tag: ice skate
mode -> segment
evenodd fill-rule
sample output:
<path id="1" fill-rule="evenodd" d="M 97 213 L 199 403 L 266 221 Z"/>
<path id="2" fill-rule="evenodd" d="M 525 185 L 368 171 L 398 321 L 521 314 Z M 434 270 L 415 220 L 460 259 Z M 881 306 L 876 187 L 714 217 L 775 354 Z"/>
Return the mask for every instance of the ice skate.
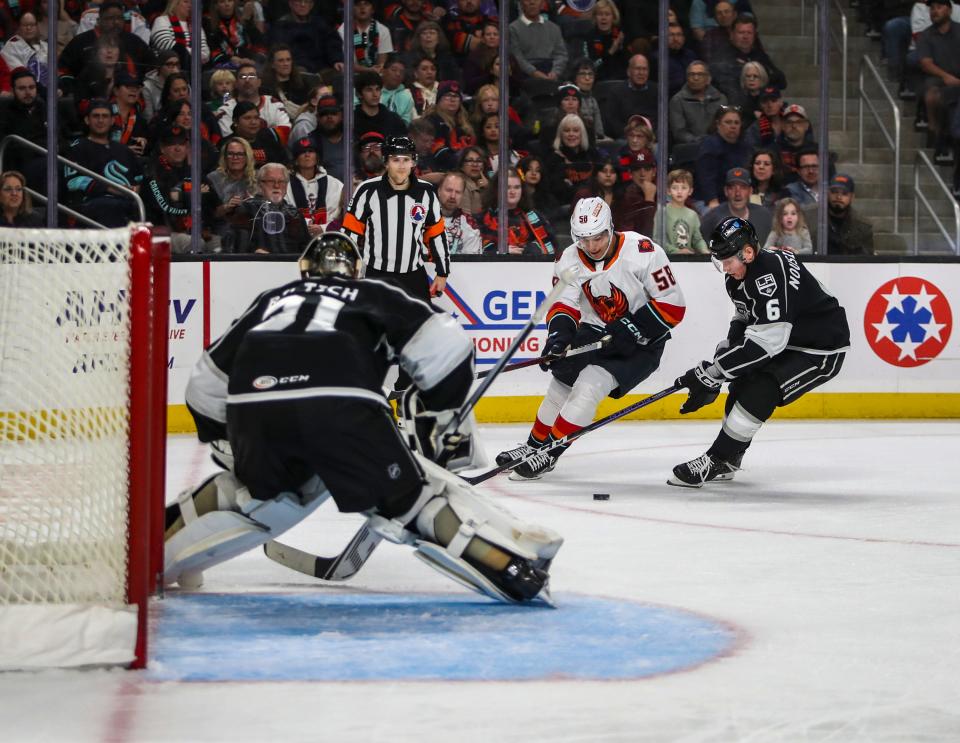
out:
<path id="1" fill-rule="evenodd" d="M 535 450 L 528 442 L 525 442 L 512 449 L 504 451 L 498 454 L 495 459 L 497 465 L 501 466 L 519 461 Z"/>
<path id="2" fill-rule="evenodd" d="M 533 456 L 528 460 L 518 465 L 510 474 L 509 479 L 517 481 L 520 480 L 532 480 L 539 479 L 544 475 L 554 469 L 558 457 L 552 453 L 541 453 Z"/>
<path id="3" fill-rule="evenodd" d="M 732 463 L 715 457 L 709 454 L 705 454 L 693 460 L 680 464 L 673 468 L 673 475 L 667 482 L 671 485 L 683 487 L 700 488 L 705 482 L 718 481 L 730 481 L 739 467 Z"/>

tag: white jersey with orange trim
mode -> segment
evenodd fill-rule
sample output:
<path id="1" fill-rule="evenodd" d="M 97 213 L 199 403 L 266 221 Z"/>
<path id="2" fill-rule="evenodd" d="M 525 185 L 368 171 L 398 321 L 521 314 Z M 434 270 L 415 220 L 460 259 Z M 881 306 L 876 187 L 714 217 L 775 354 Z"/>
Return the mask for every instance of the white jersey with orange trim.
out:
<path id="1" fill-rule="evenodd" d="M 566 315 L 578 324 L 585 323 L 602 328 L 629 313 L 652 342 L 664 339 L 683 318 L 685 311 L 685 299 L 672 271 L 670 262 L 664 250 L 649 238 L 636 232 L 613 232 L 614 250 L 605 260 L 593 261 L 585 253 L 574 246 L 565 251 L 555 266 L 555 276 L 568 269 L 573 271 L 575 278 L 548 313 L 548 323 L 560 315 Z"/>

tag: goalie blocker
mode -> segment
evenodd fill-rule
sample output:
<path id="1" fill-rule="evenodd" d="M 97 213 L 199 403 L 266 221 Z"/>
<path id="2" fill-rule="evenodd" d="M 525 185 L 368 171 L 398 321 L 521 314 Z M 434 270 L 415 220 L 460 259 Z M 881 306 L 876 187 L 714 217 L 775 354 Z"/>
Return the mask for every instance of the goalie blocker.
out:
<path id="1" fill-rule="evenodd" d="M 367 513 L 374 528 L 388 539 L 417 546 L 434 560 L 430 564 L 475 589 L 504 600 L 526 600 L 546 592 L 548 566 L 563 540 L 550 531 L 526 525 L 489 503 L 459 479 L 412 451 L 397 429 L 381 389 L 391 358 L 396 357 L 413 380 L 426 410 L 443 411 L 460 406 L 466 398 L 473 378 L 473 345 L 452 318 L 380 281 L 360 280 L 361 262 L 353 241 L 338 233 L 325 233 L 310 243 L 301 261 L 302 279 L 265 293 L 204 354 L 188 383 L 187 398 L 202 440 L 229 439 L 235 470 L 221 473 L 183 495 L 167 509 L 164 582 L 196 587 L 205 569 L 279 536 L 331 497 L 341 511 Z"/>

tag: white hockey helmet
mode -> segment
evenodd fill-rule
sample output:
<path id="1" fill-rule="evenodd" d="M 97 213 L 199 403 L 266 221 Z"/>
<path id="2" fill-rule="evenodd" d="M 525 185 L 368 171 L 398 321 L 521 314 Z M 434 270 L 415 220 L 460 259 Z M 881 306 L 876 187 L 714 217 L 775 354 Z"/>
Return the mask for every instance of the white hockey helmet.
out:
<path id="1" fill-rule="evenodd" d="M 577 243 L 578 247 L 582 249 L 581 238 L 598 236 L 603 233 L 608 233 L 611 239 L 614 231 L 611 211 L 609 206 L 604 199 L 597 197 L 582 198 L 575 204 L 571 217 L 571 235 Z"/>

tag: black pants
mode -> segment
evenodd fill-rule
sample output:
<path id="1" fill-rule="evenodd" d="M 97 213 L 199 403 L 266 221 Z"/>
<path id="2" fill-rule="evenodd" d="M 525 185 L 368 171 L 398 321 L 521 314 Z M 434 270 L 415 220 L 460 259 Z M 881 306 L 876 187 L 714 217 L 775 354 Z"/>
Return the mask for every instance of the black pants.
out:
<path id="1" fill-rule="evenodd" d="M 751 417 L 762 423 L 769 419 L 777 407 L 789 405 L 807 392 L 827 382 L 840 372 L 845 355 L 843 351 L 822 355 L 807 354 L 799 351 L 787 350 L 777 356 L 759 370 L 736 379 L 730 383 L 725 410 L 727 416 L 737 403 Z M 737 462 L 752 442 L 722 430 L 708 452 L 728 461 Z"/>
<path id="2" fill-rule="evenodd" d="M 398 287 L 411 297 L 424 301 L 431 305 L 430 290 L 430 285 L 425 268 L 421 265 L 417 270 L 405 273 L 382 271 L 368 266 L 364 277 L 377 279 Z M 400 367 L 398 377 L 394 384 L 394 389 L 403 390 L 410 386 L 412 380 L 404 370 Z"/>
<path id="3" fill-rule="evenodd" d="M 388 408 L 373 401 L 354 398 L 316 397 L 227 405 L 227 426 L 234 455 L 236 475 L 257 499 L 269 499 L 284 491 L 294 491 L 315 474 L 323 480 L 341 512 L 358 512 L 376 508 L 389 518 L 407 511 L 421 491 L 423 474 L 397 429 Z"/>
<path id="4" fill-rule="evenodd" d="M 593 351 L 551 363 L 551 370 L 555 378 L 568 386 L 573 386 L 581 371 L 588 365 L 596 365 L 606 370 L 616 379 L 618 386 L 608 395 L 614 399 L 620 399 L 656 370 L 659 366 L 666 340 L 651 346 L 637 346 L 627 355 L 606 355 L 601 351 Z M 570 347 L 575 348 L 598 341 L 604 334 L 604 330 L 585 324 L 579 328 Z"/>

